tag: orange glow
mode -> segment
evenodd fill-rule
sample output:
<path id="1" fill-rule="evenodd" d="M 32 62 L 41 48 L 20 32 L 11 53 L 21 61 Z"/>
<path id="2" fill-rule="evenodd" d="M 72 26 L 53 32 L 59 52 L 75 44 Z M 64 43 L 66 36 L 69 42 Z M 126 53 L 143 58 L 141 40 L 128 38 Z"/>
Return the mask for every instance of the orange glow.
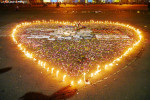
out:
<path id="1" fill-rule="evenodd" d="M 56 77 L 58 77 L 59 71 L 56 72 Z"/>
<path id="2" fill-rule="evenodd" d="M 74 85 L 74 81 L 71 81 L 71 85 Z"/>
<path id="3" fill-rule="evenodd" d="M 109 66 L 113 66 L 112 62 L 111 64 L 110 62 Z"/>
<path id="4" fill-rule="evenodd" d="M 108 65 L 105 65 L 105 69 L 107 69 Z"/>
<path id="5" fill-rule="evenodd" d="M 82 80 L 80 79 L 78 82 L 78 84 L 81 84 Z"/>
<path id="6" fill-rule="evenodd" d="M 52 68 L 51 73 L 52 74 L 53 74 L 54 68 Z"/>
<path id="7" fill-rule="evenodd" d="M 99 70 L 100 66 L 98 64 L 97 69 L 98 70 Z"/>
<path id="8" fill-rule="evenodd" d="M 93 77 L 93 73 L 91 73 L 91 77 Z"/>
<path id="9" fill-rule="evenodd" d="M 49 70 L 49 66 L 47 69 L 47 73 Z"/>
<path id="10" fill-rule="evenodd" d="M 43 65 L 44 69 L 46 65 L 46 64 L 45 62 Z"/>
<path id="11" fill-rule="evenodd" d="M 63 81 L 65 81 L 66 75 L 63 76 Z"/>
<path id="12" fill-rule="evenodd" d="M 49 67 L 47 62 L 43 61 L 40 59 L 34 58 L 34 56 L 32 52 L 28 51 L 28 49 L 22 44 L 18 43 L 18 42 L 15 37 L 17 32 L 20 27 L 26 26 L 34 24 L 47 23 L 53 23 L 68 24 L 75 25 L 73 24 L 77 23 L 76 21 L 72 23 L 68 22 L 68 21 L 66 22 L 62 21 L 64 22 L 54 21 L 55 20 L 46 21 L 44 20 L 40 21 L 36 20 L 38 21 L 28 22 L 24 22 L 20 24 L 16 25 L 16 26 L 12 31 L 12 36 L 11 34 L 12 39 L 17 45 L 19 50 L 21 50 L 25 55 L 27 57 L 33 60 L 33 61 L 37 61 L 38 64 L 47 70 L 48 73 L 49 71 Z M 102 22 L 104 21 L 96 21 L 96 22 L 92 20 L 88 22 L 87 21 L 83 22 L 80 22 L 84 24 L 91 23 L 97 23 L 101 24 L 99 23 L 109 24 L 118 25 L 124 27 L 125 27 L 134 31 L 136 31 L 134 32 L 138 35 L 138 39 L 140 40 L 137 41 L 130 47 L 120 56 L 115 58 L 116 59 L 109 63 L 108 62 L 108 66 L 107 64 L 104 66 L 101 65 L 103 67 L 106 69 L 110 66 L 114 66 L 118 65 L 117 62 L 121 61 L 121 60 L 135 50 L 133 49 L 138 46 L 141 42 L 143 38 L 142 34 L 141 34 L 140 30 L 133 27 L 132 26 L 117 22 L 106 21 Z M 90 73 L 92 74 L 88 76 L 91 77 L 90 76 L 92 77 L 102 71 L 100 68 L 100 65 L 99 65 L 98 65 L 96 70 L 94 72 L 96 73 Z M 87 73 L 83 72 L 85 73 L 81 73 L 84 75 L 84 78 L 82 75 L 82 81 L 80 78 L 80 80 L 75 82 L 76 83 L 81 84 L 83 79 L 85 82 L 85 78 L 87 78 L 88 77 Z M 57 72 L 56 70 L 56 77 L 58 77 L 59 73 L 60 73 L 56 67 Z M 55 73 L 54 72 L 54 68 L 51 68 L 51 74 Z M 62 80 L 65 81 L 67 75 L 64 75 Z M 74 81 L 71 81 L 71 85 L 73 85 L 74 84 Z M 85 76 L 86 75 L 86 77 Z"/>

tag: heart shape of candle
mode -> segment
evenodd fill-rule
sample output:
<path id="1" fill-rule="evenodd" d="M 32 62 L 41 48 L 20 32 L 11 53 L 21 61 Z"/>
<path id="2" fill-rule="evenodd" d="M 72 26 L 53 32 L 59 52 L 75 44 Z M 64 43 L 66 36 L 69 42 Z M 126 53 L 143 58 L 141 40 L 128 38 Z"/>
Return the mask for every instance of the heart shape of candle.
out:
<path id="1" fill-rule="evenodd" d="M 76 78 L 77 77 L 81 77 L 86 74 L 91 73 L 91 71 L 96 70 L 96 74 L 97 73 L 109 66 L 113 66 L 114 63 L 119 60 L 140 43 L 141 39 L 140 31 L 135 29 L 135 28 L 128 25 L 118 23 L 110 22 L 105 21 L 105 22 L 98 21 L 96 22 L 92 21 L 88 22 L 76 22 L 70 23 L 72 22 L 68 22 L 48 21 L 50 22 L 42 21 L 43 22 L 37 21 L 33 21 L 32 23 L 28 22 L 17 25 L 13 32 L 12 36 L 14 41 L 18 44 L 19 48 L 26 54 L 26 56 L 35 60 L 48 71 L 49 71 L 51 67 L 51 73 L 53 73 L 54 68 L 57 69 L 56 74 L 57 78 L 58 76 L 59 71 L 61 71 L 65 74 L 63 78 L 63 80 L 65 79 L 66 75 L 70 77 Z"/>

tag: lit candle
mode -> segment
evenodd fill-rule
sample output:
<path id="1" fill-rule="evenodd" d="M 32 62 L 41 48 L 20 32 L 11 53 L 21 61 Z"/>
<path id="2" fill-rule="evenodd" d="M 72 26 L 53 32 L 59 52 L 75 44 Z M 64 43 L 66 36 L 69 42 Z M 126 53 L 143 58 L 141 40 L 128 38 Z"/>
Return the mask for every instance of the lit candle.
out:
<path id="1" fill-rule="evenodd" d="M 81 78 L 78 82 L 79 85 L 82 81 Z"/>
<path id="2" fill-rule="evenodd" d="M 59 71 L 56 72 L 56 77 L 58 77 Z"/>
<path id="3" fill-rule="evenodd" d="M 63 76 L 63 81 L 65 81 L 66 75 Z"/>
<path id="4" fill-rule="evenodd" d="M 85 77 L 86 73 L 84 73 L 84 80 L 85 82 Z"/>
<path id="5" fill-rule="evenodd" d="M 100 66 L 98 64 L 97 69 L 98 70 L 99 70 Z"/>
<path id="6" fill-rule="evenodd" d="M 71 85 L 75 84 L 73 83 L 75 82 L 71 81 Z"/>
<path id="7" fill-rule="evenodd" d="M 47 73 L 49 70 L 49 66 L 47 69 Z"/>
<path id="8" fill-rule="evenodd" d="M 105 65 L 105 69 L 107 69 L 108 65 Z"/>
<path id="9" fill-rule="evenodd" d="M 91 73 L 91 77 L 93 77 L 93 73 Z"/>
<path id="10" fill-rule="evenodd" d="M 46 65 L 46 61 L 43 65 L 44 69 Z"/>
<path id="11" fill-rule="evenodd" d="M 53 74 L 54 67 L 53 69 L 52 67 L 51 74 Z"/>

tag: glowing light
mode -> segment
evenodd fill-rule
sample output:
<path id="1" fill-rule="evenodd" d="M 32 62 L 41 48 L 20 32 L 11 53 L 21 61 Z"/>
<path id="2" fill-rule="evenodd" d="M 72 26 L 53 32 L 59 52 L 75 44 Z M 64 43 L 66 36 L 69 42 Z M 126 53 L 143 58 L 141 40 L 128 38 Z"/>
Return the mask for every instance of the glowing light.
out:
<path id="1" fill-rule="evenodd" d="M 97 71 L 93 74 L 96 75 L 98 72 Z"/>
<path id="2" fill-rule="evenodd" d="M 44 20 L 40 21 L 36 20 L 38 21 L 33 21 L 32 23 L 30 22 L 24 22 L 20 24 L 17 25 L 13 30 L 11 35 L 12 39 L 17 45 L 19 49 L 23 52 L 24 52 L 25 56 L 35 61 L 38 60 L 38 62 L 37 62 L 40 66 L 44 67 L 47 71 L 47 72 L 49 71 L 49 67 L 46 68 L 46 62 L 44 62 L 38 59 L 34 58 L 34 54 L 33 56 L 31 51 L 30 53 L 25 47 L 24 49 L 25 45 L 24 47 L 23 44 L 18 43 L 18 42 L 15 37 L 16 33 L 17 33 L 18 29 L 19 28 L 23 26 L 25 26 L 33 24 L 48 23 L 55 23 L 66 24 L 70 24 L 72 25 L 78 22 L 75 21 L 74 23 L 67 22 L 69 21 L 65 22 L 64 21 L 62 22 L 51 20 L 48 22 Z M 138 34 L 138 38 L 139 40 L 134 43 L 133 46 L 132 46 L 125 51 L 121 56 L 117 58 L 109 64 L 109 66 L 118 65 L 116 62 L 121 60 L 121 59 L 125 57 L 136 47 L 141 43 L 143 36 L 142 36 L 140 31 L 138 30 L 140 29 L 137 29 L 129 25 L 126 25 L 122 23 L 116 22 L 106 21 L 102 22 L 104 21 L 96 21 L 96 22 L 92 20 L 88 21 L 90 22 L 80 22 L 83 23 L 102 23 L 109 24 L 118 25 L 131 29 L 136 32 L 137 36 Z M 98 64 L 97 69 L 94 74 L 92 73 L 91 72 L 91 77 L 94 77 L 92 76 L 97 75 L 100 71 L 101 73 L 100 64 L 99 66 Z M 81 84 L 82 80 L 81 79 L 76 83 Z M 54 70 L 54 68 L 51 69 L 51 74 L 53 74 Z M 56 76 L 57 78 L 59 73 L 59 72 L 57 69 Z M 65 81 L 66 75 L 63 76 L 63 81 Z M 104 65 L 106 66 L 103 68 L 107 69 L 108 65 Z M 85 82 L 85 77 L 86 73 L 82 74 L 84 75 L 84 80 Z M 73 83 L 75 82 L 71 81 L 71 85 L 75 84 Z M 68 33 L 64 33 L 67 35 L 68 35 Z"/>
<path id="3" fill-rule="evenodd" d="M 131 51 L 132 49 L 133 48 L 129 48 L 128 51 Z"/>
<path id="4" fill-rule="evenodd" d="M 56 72 L 56 77 L 58 77 L 59 71 Z"/>
<path id="5" fill-rule="evenodd" d="M 25 50 L 21 51 L 25 53 L 27 51 L 24 49 Z"/>
<path id="6" fill-rule="evenodd" d="M 18 47 L 21 47 L 21 44 L 18 44 Z"/>
<path id="7" fill-rule="evenodd" d="M 43 66 L 43 62 L 41 60 L 41 66 Z"/>
<path id="8" fill-rule="evenodd" d="M 43 65 L 44 69 L 46 65 L 46 61 Z"/>
<path id="9" fill-rule="evenodd" d="M 65 81 L 66 75 L 63 76 L 63 81 Z"/>
<path id="10" fill-rule="evenodd" d="M 85 77 L 86 73 L 84 73 L 84 80 L 85 82 Z"/>
<path id="11" fill-rule="evenodd" d="M 33 58 L 32 55 L 32 53 L 31 55 L 28 51 L 24 53 L 26 54 L 25 55 L 29 58 Z"/>
<path id="12" fill-rule="evenodd" d="M 52 68 L 51 73 L 52 74 L 53 74 L 54 68 Z"/>
<path id="13" fill-rule="evenodd" d="M 36 58 L 33 58 L 34 61 L 36 61 Z"/>
<path id="14" fill-rule="evenodd" d="M 79 85 L 82 81 L 81 78 L 78 82 Z"/>
<path id="15" fill-rule="evenodd" d="M 122 55 L 126 56 L 127 55 L 129 51 L 127 51 Z"/>
<path id="16" fill-rule="evenodd" d="M 96 75 L 100 72 L 102 71 L 100 70 L 102 69 L 98 70 L 93 74 Z"/>
<path id="17" fill-rule="evenodd" d="M 112 62 L 111 64 L 110 62 L 109 66 L 113 66 Z"/>
<path id="18" fill-rule="evenodd" d="M 97 69 L 98 70 L 99 70 L 100 66 L 98 64 Z"/>
<path id="19" fill-rule="evenodd" d="M 71 81 L 71 85 L 74 85 L 74 81 Z"/>
<path id="20" fill-rule="evenodd" d="M 108 65 L 105 65 L 105 69 L 107 69 Z"/>
<path id="21" fill-rule="evenodd" d="M 49 66 L 47 69 L 47 73 L 49 70 Z"/>
<path id="22" fill-rule="evenodd" d="M 41 61 L 39 59 L 38 63 L 40 66 Z"/>
<path id="23" fill-rule="evenodd" d="M 93 73 L 91 73 L 91 77 L 93 77 Z"/>
<path id="24" fill-rule="evenodd" d="M 120 61 L 119 57 L 118 59 L 117 57 L 117 61 Z"/>

